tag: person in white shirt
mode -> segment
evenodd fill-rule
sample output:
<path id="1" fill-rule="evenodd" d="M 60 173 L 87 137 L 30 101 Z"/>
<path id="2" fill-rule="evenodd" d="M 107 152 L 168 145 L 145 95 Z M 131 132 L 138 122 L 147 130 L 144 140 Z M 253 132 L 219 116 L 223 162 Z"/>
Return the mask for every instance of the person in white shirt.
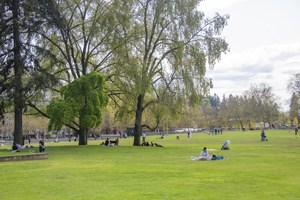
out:
<path id="1" fill-rule="evenodd" d="M 144 131 L 142 134 L 142 141 L 145 142 L 146 135 Z"/>
<path id="2" fill-rule="evenodd" d="M 200 154 L 199 160 L 210 160 L 211 158 L 211 156 L 210 156 L 206 147 L 204 147 Z"/>

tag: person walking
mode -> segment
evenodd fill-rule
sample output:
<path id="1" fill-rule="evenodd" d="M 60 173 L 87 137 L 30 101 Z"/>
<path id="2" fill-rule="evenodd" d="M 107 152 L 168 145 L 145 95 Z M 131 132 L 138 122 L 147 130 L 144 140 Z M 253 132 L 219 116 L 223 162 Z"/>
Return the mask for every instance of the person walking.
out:
<path id="1" fill-rule="evenodd" d="M 265 134 L 264 130 L 262 130 L 261 135 L 261 142 L 264 142 L 266 138 L 266 134 Z"/>

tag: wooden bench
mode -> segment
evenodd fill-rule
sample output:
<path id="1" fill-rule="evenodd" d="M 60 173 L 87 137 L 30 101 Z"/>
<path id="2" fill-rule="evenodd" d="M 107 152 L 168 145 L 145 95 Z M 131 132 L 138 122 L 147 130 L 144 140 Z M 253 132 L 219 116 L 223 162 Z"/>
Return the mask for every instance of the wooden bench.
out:
<path id="1" fill-rule="evenodd" d="M 37 153 L 33 154 L 28 154 L 18 155 L 8 156 L 4 156 L 0 157 L 0 162 L 14 161 L 18 161 L 33 160 L 39 160 L 48 159 L 48 154 L 46 153 Z"/>

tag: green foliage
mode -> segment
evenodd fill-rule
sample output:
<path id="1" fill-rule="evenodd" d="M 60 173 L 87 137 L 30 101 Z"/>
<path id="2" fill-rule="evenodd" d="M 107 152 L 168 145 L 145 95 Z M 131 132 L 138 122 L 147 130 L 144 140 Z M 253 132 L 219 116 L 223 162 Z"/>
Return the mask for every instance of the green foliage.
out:
<path id="1" fill-rule="evenodd" d="M 244 95 L 238 96 L 234 96 L 230 94 L 227 99 L 224 94 L 222 101 L 220 99 L 215 93 L 214 97 L 209 97 L 209 105 L 206 99 L 200 103 L 203 114 L 212 122 L 211 126 L 216 126 L 231 127 L 235 126 L 243 128 L 247 126 L 250 128 L 254 128 L 252 125 L 257 122 L 258 123 L 262 122 L 271 124 L 274 123 L 278 123 L 279 113 L 279 107 L 276 102 L 276 98 L 272 91 L 271 87 L 264 83 L 257 85 L 252 85 L 250 89 L 245 91 Z"/>
<path id="2" fill-rule="evenodd" d="M 50 117 L 49 126 L 48 130 L 60 130 L 64 124 L 70 124 L 73 120 L 75 115 L 74 106 L 68 102 L 64 101 L 66 100 L 55 100 L 57 101 L 53 101 L 47 108 L 47 112 Z"/>
<path id="3" fill-rule="evenodd" d="M 251 99 L 250 103 L 252 103 L 252 108 L 255 112 L 253 113 L 257 115 L 255 117 L 257 122 L 261 121 L 268 122 L 271 124 L 272 120 L 276 119 L 278 116 L 278 104 L 276 103 L 276 99 L 274 94 L 272 92 L 272 87 L 271 87 L 265 83 L 261 83 L 258 85 L 252 85 L 250 89 L 246 91 L 245 90 L 245 95 L 249 100 Z"/>
<path id="4" fill-rule="evenodd" d="M 61 1 L 56 1 L 57 5 L 53 6 L 53 15 L 50 20 L 54 27 L 49 26 L 40 32 L 41 36 L 38 45 L 48 51 L 54 58 L 56 62 L 54 66 L 62 70 L 62 79 L 66 79 L 70 82 L 75 79 L 92 71 L 101 71 L 109 65 L 109 61 L 113 50 L 117 45 L 113 39 L 113 32 L 118 30 L 117 29 L 116 9 L 119 5 L 119 1 L 109 2 L 111 1 L 102 1 L 88 0 L 83 2 L 76 0 L 65 0 Z"/>
<path id="5" fill-rule="evenodd" d="M 14 112 L 15 117 L 14 124 L 14 142 L 20 144 L 22 143 L 23 125 L 23 112 L 26 112 L 28 105 L 36 107 L 32 101 L 38 102 L 37 104 L 41 105 L 43 101 L 41 93 L 45 91 L 48 86 L 56 83 L 51 74 L 48 70 L 42 69 L 39 56 L 39 51 L 36 44 L 39 36 L 38 36 L 37 32 L 45 29 L 45 24 L 49 25 L 47 19 L 49 13 L 54 11 L 46 12 L 44 8 L 51 8 L 55 0 L 4 0 L 0 2 L 0 33 L 0 60 L 1 64 L 0 71 L 0 91 L 1 101 L 0 118 L 3 117 L 4 112 L 8 110 L 11 102 L 13 102 Z"/>
<path id="6" fill-rule="evenodd" d="M 228 17 L 227 15 L 222 16 L 217 14 L 211 19 L 205 18 L 203 12 L 198 11 L 199 1 L 195 0 L 155 1 L 138 1 L 134 0 L 129 3 L 129 7 L 119 9 L 119 13 L 124 13 L 126 19 L 131 21 L 120 21 L 120 28 L 116 39 L 121 41 L 121 46 L 114 54 L 116 64 L 112 72 L 112 78 L 115 90 L 121 93 L 120 98 L 123 102 L 119 105 L 129 107 L 131 107 L 127 110 L 136 110 L 137 116 L 135 124 L 138 126 L 141 125 L 143 111 L 150 108 L 150 104 L 166 104 L 170 102 L 169 97 L 174 98 L 184 106 L 188 104 L 193 105 L 197 104 L 207 92 L 211 86 L 211 82 L 205 79 L 206 67 L 206 62 L 212 67 L 228 49 L 228 46 L 224 39 L 220 37 L 221 31 L 226 25 Z M 177 106 L 172 108 L 180 110 L 182 106 Z M 136 127 L 140 132 L 141 128 Z M 139 132 L 134 135 L 141 135 Z M 169 106 L 176 104 L 169 104 Z"/>
<path id="7" fill-rule="evenodd" d="M 54 100 L 47 108 L 48 115 L 50 116 L 49 129 L 52 130 L 58 130 L 64 125 L 76 125 L 80 128 L 93 128 L 99 126 L 102 120 L 101 115 L 101 109 L 106 106 L 108 102 L 108 98 L 104 91 L 104 77 L 99 74 L 95 72 L 93 72 L 75 80 L 71 83 L 61 88 L 61 93 L 62 99 L 58 100 Z"/>

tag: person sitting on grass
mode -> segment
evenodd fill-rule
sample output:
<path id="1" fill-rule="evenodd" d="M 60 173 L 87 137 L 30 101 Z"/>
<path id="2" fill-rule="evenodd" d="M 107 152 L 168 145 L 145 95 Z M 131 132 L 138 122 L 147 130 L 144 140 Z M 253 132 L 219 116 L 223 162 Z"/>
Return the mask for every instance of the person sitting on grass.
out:
<path id="1" fill-rule="evenodd" d="M 227 146 L 231 143 L 230 140 L 226 140 L 221 148 L 221 150 L 229 150 L 229 146 Z"/>
<path id="2" fill-rule="evenodd" d="M 199 157 L 193 157 L 192 155 L 191 160 L 201 160 L 199 161 L 211 160 L 211 156 L 210 156 L 206 147 L 205 146 L 201 152 Z"/>
<path id="3" fill-rule="evenodd" d="M 210 160 L 211 158 L 211 156 L 210 156 L 206 147 L 204 147 L 200 154 L 199 160 Z"/>
<path id="4" fill-rule="evenodd" d="M 106 146 L 110 146 L 110 142 L 109 138 L 107 138 L 104 144 Z"/>
<path id="5" fill-rule="evenodd" d="M 263 130 L 262 129 L 261 136 L 261 142 L 268 141 L 266 135 L 265 131 Z"/>
<path id="6" fill-rule="evenodd" d="M 117 137 L 117 140 L 109 140 L 109 138 L 107 138 L 104 143 L 103 141 L 100 145 L 102 146 L 109 147 L 113 147 L 114 145 L 112 145 L 112 141 L 115 145 L 115 146 L 118 146 L 118 141 L 119 141 Z"/>
<path id="7" fill-rule="evenodd" d="M 144 146 L 150 146 L 150 143 L 146 141 L 143 141 L 141 145 Z"/>

